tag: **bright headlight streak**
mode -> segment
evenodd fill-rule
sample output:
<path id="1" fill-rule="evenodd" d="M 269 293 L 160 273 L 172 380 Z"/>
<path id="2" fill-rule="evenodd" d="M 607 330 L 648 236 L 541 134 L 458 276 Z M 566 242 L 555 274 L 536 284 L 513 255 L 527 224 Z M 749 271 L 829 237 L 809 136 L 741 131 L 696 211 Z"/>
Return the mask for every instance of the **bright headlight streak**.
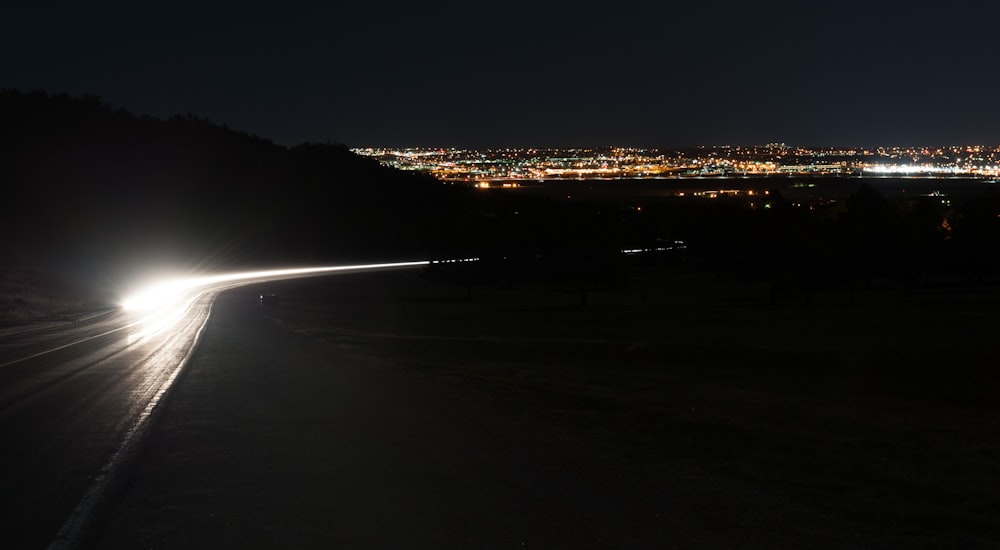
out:
<path id="1" fill-rule="evenodd" d="M 212 285 L 228 283 L 251 282 L 257 279 L 276 279 L 305 275 L 312 275 L 335 272 L 429 265 L 431 260 L 418 261 L 305 268 L 296 268 L 243 272 L 166 280 L 158 282 L 131 295 L 122 301 L 122 308 L 131 311 L 145 311 L 163 308 L 171 304 L 191 290 Z M 471 258 L 457 261 L 475 261 Z"/>
<path id="2" fill-rule="evenodd" d="M 296 268 L 243 272 L 164 280 L 151 285 L 131 295 L 121 303 L 124 310 L 143 315 L 129 326 L 139 326 L 138 332 L 132 335 L 133 342 L 138 342 L 165 330 L 178 321 L 204 291 L 212 287 L 230 287 L 252 282 L 256 280 L 271 280 L 328 273 L 390 268 L 424 266 L 435 262 L 426 260 L 420 261 L 305 268 Z M 479 260 L 478 258 L 443 260 L 439 263 L 468 262 Z"/>
<path id="3" fill-rule="evenodd" d="M 198 285 L 187 279 L 179 279 L 169 281 L 159 282 L 136 293 L 123 300 L 122 307 L 129 311 L 144 311 L 158 309 L 173 301 L 185 291 Z"/>
<path id="4" fill-rule="evenodd" d="M 134 344 L 142 341 L 163 331 L 177 323 L 194 303 L 200 293 L 189 297 L 185 300 L 178 300 L 158 309 L 153 313 L 131 324 L 131 326 L 138 327 L 136 331 L 129 336 L 129 345 Z"/>

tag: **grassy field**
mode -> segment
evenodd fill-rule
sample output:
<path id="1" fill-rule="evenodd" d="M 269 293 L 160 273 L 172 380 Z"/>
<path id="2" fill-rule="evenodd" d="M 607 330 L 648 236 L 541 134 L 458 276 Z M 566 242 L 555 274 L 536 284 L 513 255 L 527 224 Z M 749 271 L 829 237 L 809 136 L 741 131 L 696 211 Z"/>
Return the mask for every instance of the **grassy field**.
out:
<path id="1" fill-rule="evenodd" d="M 108 306 L 111 299 L 104 293 L 84 289 L 85 285 L 47 274 L 43 270 L 6 268 L 0 270 L 0 327 L 27 323 L 42 320 L 71 319 L 93 310 Z"/>
<path id="2" fill-rule="evenodd" d="M 904 546 L 989 547 L 1000 543 L 1000 418 L 996 400 L 1000 387 L 994 343 L 1000 323 L 1000 295 L 992 288 L 906 293 L 890 290 L 859 292 L 852 305 L 845 294 L 816 295 L 808 304 L 770 305 L 767 288 L 711 275 L 664 270 L 635 275 L 624 289 L 593 294 L 582 308 L 577 293 L 548 287 L 474 288 L 469 297 L 464 288 L 424 280 L 412 272 L 287 282 L 272 287 L 283 299 L 271 312 L 276 322 L 344 349 L 374 357 L 388 365 L 505 400 L 528 415 L 565 424 L 647 462 L 680 462 L 789 494 L 791 498 L 855 525 L 865 538 Z"/>

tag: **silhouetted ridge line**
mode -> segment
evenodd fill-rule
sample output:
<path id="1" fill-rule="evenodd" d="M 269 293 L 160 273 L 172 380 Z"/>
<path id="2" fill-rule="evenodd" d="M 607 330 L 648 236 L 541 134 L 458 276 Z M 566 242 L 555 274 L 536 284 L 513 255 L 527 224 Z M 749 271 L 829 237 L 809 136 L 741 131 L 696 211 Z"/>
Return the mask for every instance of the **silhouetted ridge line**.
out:
<path id="1" fill-rule="evenodd" d="M 419 243 L 385 227 L 392 218 L 419 224 L 407 232 L 419 237 L 420 211 L 412 202 L 435 203 L 442 194 L 456 195 L 428 177 L 398 171 L 352 153 L 342 144 L 304 144 L 290 149 L 187 113 L 162 119 L 138 116 L 111 107 L 92 95 L 79 98 L 35 92 L 0 91 L 0 114 L 4 120 L 0 169 L 8 191 L 2 207 L 4 230 L 23 238 L 5 243 L 7 255 L 48 251 L 57 256 L 93 258 L 95 253 L 108 261 L 125 258 L 139 250 L 147 253 L 152 249 L 168 256 L 212 258 L 221 253 L 224 262 L 315 261 L 362 255 L 379 256 L 421 252 Z M 224 243 L 224 251 L 211 247 L 210 243 Z"/>

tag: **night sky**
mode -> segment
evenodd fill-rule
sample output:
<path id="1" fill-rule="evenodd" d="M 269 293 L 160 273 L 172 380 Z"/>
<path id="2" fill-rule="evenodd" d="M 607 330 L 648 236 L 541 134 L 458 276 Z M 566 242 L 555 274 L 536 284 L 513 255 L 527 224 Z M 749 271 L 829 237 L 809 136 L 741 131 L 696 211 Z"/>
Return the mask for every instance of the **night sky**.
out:
<path id="1" fill-rule="evenodd" d="M 434 146 L 493 147 L 622 145 L 658 147 L 783 142 L 799 145 L 928 145 L 1000 143 L 998 3 L 829 2 L 600 2 L 518 3 L 426 2 L 276 3 L 172 1 L 151 9 L 138 3 L 74 2 L 6 3 L 0 10 L 0 88 L 97 95 L 116 107 L 157 117 L 189 112 L 290 146 L 305 141 L 336 141 L 352 146 Z"/>

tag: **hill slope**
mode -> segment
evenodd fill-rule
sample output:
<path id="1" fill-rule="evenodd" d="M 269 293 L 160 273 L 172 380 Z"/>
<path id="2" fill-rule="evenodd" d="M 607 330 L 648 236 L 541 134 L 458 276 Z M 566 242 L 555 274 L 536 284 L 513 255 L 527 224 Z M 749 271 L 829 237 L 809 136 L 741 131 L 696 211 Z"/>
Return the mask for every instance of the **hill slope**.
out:
<path id="1" fill-rule="evenodd" d="M 229 269 L 239 266 L 350 261 L 358 259 L 424 257 L 444 245 L 466 191 L 444 186 L 430 177 L 395 170 L 356 155 L 340 144 L 305 144 L 290 148 L 189 115 L 164 120 L 137 116 L 112 108 L 93 97 L 81 98 L 6 90 L 0 93 L 0 180 L 4 181 L 5 197 L 0 203 L 0 224 L 5 236 L 0 247 L 8 279 L 25 278 L 24 269 L 56 275 L 91 288 L 94 279 L 114 278 L 170 266 L 174 269 Z"/>

